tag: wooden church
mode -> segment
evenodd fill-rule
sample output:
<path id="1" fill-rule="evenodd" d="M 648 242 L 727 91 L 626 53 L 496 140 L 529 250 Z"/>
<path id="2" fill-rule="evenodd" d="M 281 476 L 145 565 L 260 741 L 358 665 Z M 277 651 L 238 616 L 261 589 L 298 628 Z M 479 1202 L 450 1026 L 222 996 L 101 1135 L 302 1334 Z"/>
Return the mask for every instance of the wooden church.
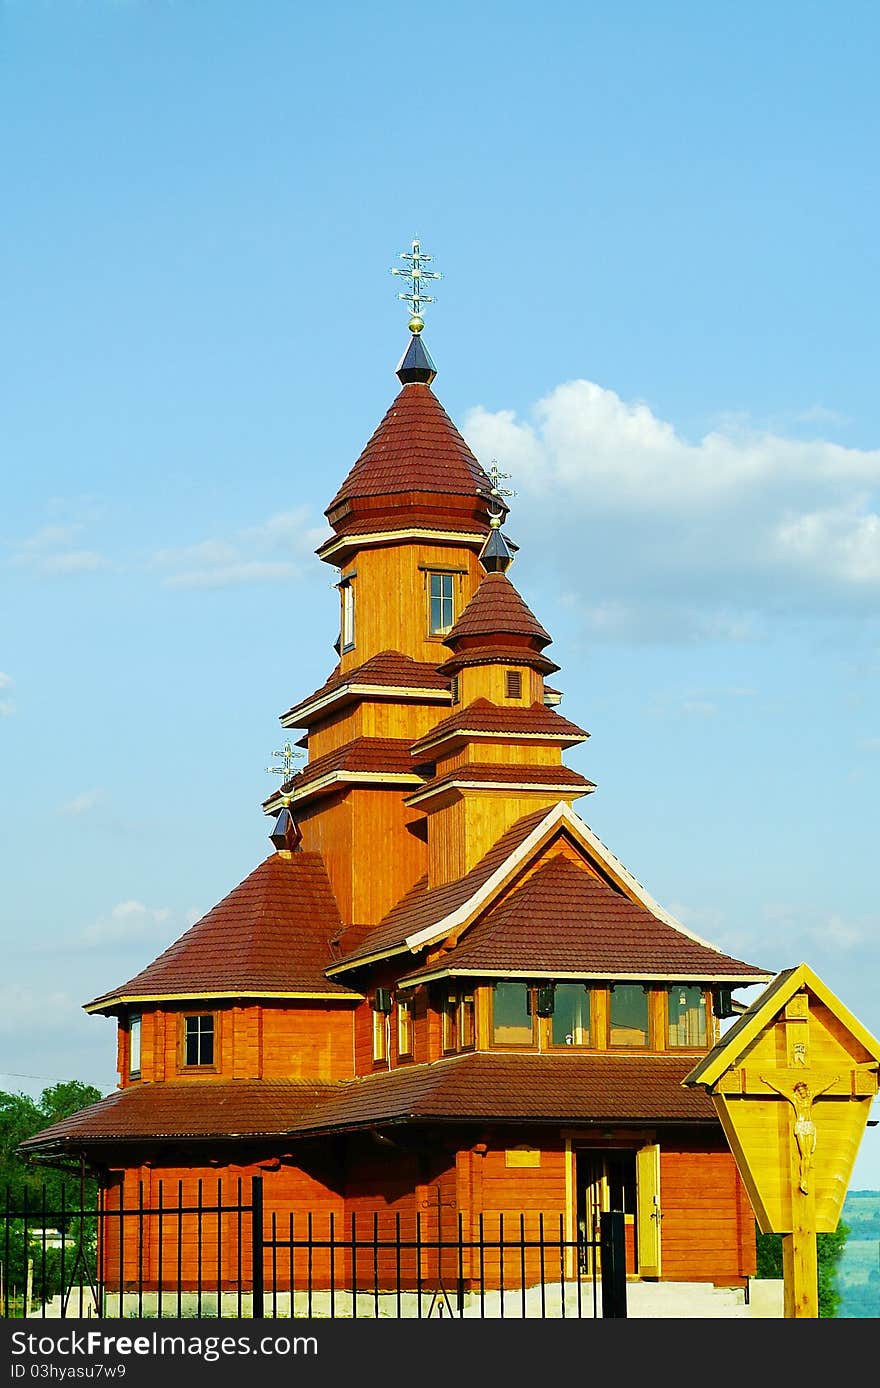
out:
<path id="1" fill-rule="evenodd" d="M 550 635 L 519 594 L 510 573 L 515 547 L 503 534 L 508 508 L 496 468 L 485 471 L 439 402 L 420 315 L 425 258 L 416 242 L 408 254 L 410 339 L 396 372 L 400 389 L 325 511 L 332 533 L 316 554 L 339 572 L 339 661 L 321 687 L 297 699 L 280 719 L 307 757 L 264 805 L 274 851 L 143 971 L 85 1005 L 88 1012 L 117 1017 L 119 1086 L 112 1095 L 32 1138 L 21 1150 L 46 1161 L 83 1160 L 118 1206 L 154 1202 L 160 1181 L 194 1199 L 198 1184 L 263 1174 L 266 1209 L 279 1217 L 412 1219 L 419 1210 L 449 1208 L 467 1232 L 499 1218 L 545 1220 L 575 1239 L 611 1207 L 625 1212 L 628 1276 L 744 1286 L 755 1270 L 755 1217 L 709 1096 L 681 1082 L 720 1038 L 719 1020 L 737 1011 L 734 990 L 770 982 L 775 973 L 729 956 L 667 914 L 573 808 L 595 787 L 563 758 L 589 734 L 560 713 Z"/>

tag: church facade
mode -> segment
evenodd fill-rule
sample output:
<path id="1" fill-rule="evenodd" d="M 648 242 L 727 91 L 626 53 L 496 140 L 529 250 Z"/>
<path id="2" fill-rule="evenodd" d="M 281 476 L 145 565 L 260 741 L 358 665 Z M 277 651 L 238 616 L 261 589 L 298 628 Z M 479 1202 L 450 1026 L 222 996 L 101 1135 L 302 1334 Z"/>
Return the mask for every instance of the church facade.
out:
<path id="1" fill-rule="evenodd" d="M 735 989 L 771 982 L 773 972 L 729 956 L 670 917 L 597 836 L 574 806 L 595 788 L 563 758 L 589 734 L 560 712 L 549 635 L 510 580 L 514 547 L 504 534 L 507 506 L 497 470 L 484 471 L 432 389 L 436 372 L 414 316 L 394 400 L 326 509 L 331 533 L 317 557 L 339 572 L 339 660 L 324 684 L 287 708 L 280 723 L 307 753 L 302 767 L 264 802 L 274 850 L 200 921 L 134 977 L 87 1003 L 86 1011 L 117 1018 L 119 1086 L 113 1094 L 30 1140 L 22 1149 L 40 1160 L 84 1161 L 116 1205 L 155 1202 L 159 1181 L 194 1196 L 199 1182 L 228 1183 L 262 1173 L 266 1207 L 284 1222 L 290 1212 L 411 1222 L 420 1211 L 445 1208 L 468 1233 L 502 1216 L 589 1236 L 602 1209 L 625 1211 L 629 1276 L 743 1286 L 755 1269 L 755 1218 L 709 1097 L 681 1082 L 720 1037 L 720 1020 L 736 1011 Z"/>

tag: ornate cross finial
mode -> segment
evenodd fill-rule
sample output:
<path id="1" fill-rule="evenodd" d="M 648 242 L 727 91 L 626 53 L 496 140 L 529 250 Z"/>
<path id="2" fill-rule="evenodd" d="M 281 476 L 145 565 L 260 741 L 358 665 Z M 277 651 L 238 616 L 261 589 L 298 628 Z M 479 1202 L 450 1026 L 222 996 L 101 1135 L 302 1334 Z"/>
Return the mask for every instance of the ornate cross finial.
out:
<path id="1" fill-rule="evenodd" d="M 423 304 L 434 303 L 433 296 L 423 293 L 421 287 L 423 281 L 443 278 L 440 272 L 423 268 L 434 259 L 421 250 L 420 242 L 416 237 L 411 244 L 411 251 L 400 253 L 399 258 L 407 262 L 407 268 L 392 267 L 391 273 L 409 281 L 411 287 L 408 293 L 400 292 L 397 297 L 409 305 L 411 312 L 409 327 L 413 334 L 420 334 L 425 324 L 421 313 Z"/>
<path id="2" fill-rule="evenodd" d="M 275 765 L 265 768 L 268 773 L 282 776 L 282 784 L 286 783 L 296 772 L 296 761 L 305 755 L 301 750 L 295 750 L 287 740 L 280 751 L 273 751 L 272 756 L 280 759 L 282 765 Z"/>
<path id="3" fill-rule="evenodd" d="M 493 459 L 487 475 L 491 484 L 488 494 L 484 488 L 478 488 L 478 493 L 482 495 L 488 495 L 490 508 L 494 504 L 498 509 L 490 512 L 490 523 L 495 529 L 500 526 L 503 518 L 504 504 L 499 498 L 517 495 L 515 491 L 503 488 L 500 484 L 503 480 L 509 480 L 509 475 L 500 471 L 496 460 Z"/>

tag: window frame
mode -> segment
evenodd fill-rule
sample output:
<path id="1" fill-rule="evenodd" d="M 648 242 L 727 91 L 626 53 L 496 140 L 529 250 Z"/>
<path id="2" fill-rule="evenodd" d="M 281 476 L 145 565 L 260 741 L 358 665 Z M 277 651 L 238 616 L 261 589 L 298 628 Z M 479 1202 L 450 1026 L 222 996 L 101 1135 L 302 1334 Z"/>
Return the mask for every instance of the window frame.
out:
<path id="1" fill-rule="evenodd" d="M 340 615 L 340 654 L 345 653 L 355 648 L 356 642 L 356 626 L 354 581 L 356 574 L 352 573 L 340 579 L 339 584 L 341 606 Z"/>
<path id="2" fill-rule="evenodd" d="M 490 1045 L 492 1049 L 507 1050 L 515 1050 L 538 1049 L 537 1021 L 534 1004 L 534 986 L 519 979 L 496 979 L 490 986 L 489 1010 L 490 1018 L 489 1028 Z M 531 1023 L 531 1039 L 504 1041 L 496 1039 L 495 1002 L 498 986 L 517 986 L 523 988 L 526 1002 L 526 1012 Z"/>
<path id="3" fill-rule="evenodd" d="M 609 984 L 607 999 L 608 1012 L 607 1019 L 607 1050 L 647 1051 L 651 1048 L 652 1043 L 651 1020 L 651 991 L 647 984 L 627 981 Z M 645 1004 L 644 1040 L 638 1042 L 613 1040 L 614 1024 L 612 1015 L 615 989 L 625 989 L 623 988 L 640 990 L 644 994 Z"/>
<path id="4" fill-rule="evenodd" d="M 463 1051 L 476 1050 L 476 999 L 475 992 L 472 988 L 462 990 L 459 997 L 457 1032 L 458 1038 L 458 1050 Z"/>
<path id="5" fill-rule="evenodd" d="M 180 1035 L 180 1067 L 183 1071 L 190 1072 L 194 1071 L 207 1072 L 218 1070 L 219 1032 L 219 1021 L 217 1012 L 201 1012 L 189 1011 L 181 1014 Z M 210 1033 L 211 1041 L 211 1059 L 207 1061 L 200 1060 L 193 1062 L 188 1062 L 188 1025 L 191 1021 L 209 1019 L 211 1023 Z M 201 1043 L 203 1036 L 200 1029 L 197 1040 Z"/>
<path id="6" fill-rule="evenodd" d="M 451 985 L 444 990 L 441 1005 L 441 1050 L 444 1055 L 458 1052 L 458 1012 L 460 1001 L 460 994 L 458 989 Z"/>
<path id="7" fill-rule="evenodd" d="M 376 1008 L 371 1008 L 372 1022 L 372 1064 L 386 1066 L 390 1063 L 389 1048 L 389 1014 Z"/>
<path id="8" fill-rule="evenodd" d="M 546 1046 L 548 1050 L 596 1050 L 596 1022 L 593 990 L 589 983 L 571 979 L 560 979 L 553 982 L 554 998 L 553 1012 L 547 1017 Z M 554 1023 L 556 1015 L 556 1004 L 557 990 L 562 988 L 580 989 L 586 997 L 586 1011 L 588 1020 L 586 1029 L 588 1040 L 579 1042 L 554 1041 L 553 1037 Z"/>
<path id="9" fill-rule="evenodd" d="M 142 1013 L 130 1014 L 128 1021 L 128 1079 L 141 1079 L 142 1069 L 142 1022 L 143 1018 Z M 136 1054 L 136 1063 L 134 1063 Z"/>
<path id="10" fill-rule="evenodd" d="M 440 568 L 428 568 L 426 572 L 426 586 L 427 606 L 426 617 L 428 639 L 443 640 L 455 624 L 456 618 L 456 571 Z M 448 595 L 442 591 L 435 598 L 433 587 L 435 578 L 442 583 L 448 581 L 449 589 Z M 440 605 L 441 624 L 435 627 L 433 623 L 433 606 L 435 599 Z M 442 624 L 443 604 L 448 602 L 450 619 L 448 624 Z"/>
<path id="11" fill-rule="evenodd" d="M 710 1008 L 706 989 L 700 984 L 669 983 L 663 991 L 665 1004 L 664 1013 L 664 1040 L 665 1048 L 670 1051 L 694 1050 L 703 1051 L 709 1047 L 710 1023 Z M 696 992 L 700 997 L 695 1009 L 702 1019 L 702 1037 L 695 1040 L 678 1041 L 673 1039 L 673 1025 L 670 1005 L 672 1000 L 672 993 L 677 990 L 685 990 L 689 992 Z M 688 1006 L 687 1012 L 694 1010 Z"/>
<path id="12" fill-rule="evenodd" d="M 397 1047 L 398 1059 L 412 1059 L 414 1054 L 413 1023 L 413 1008 L 412 999 L 406 996 L 396 998 L 397 1016 Z"/>

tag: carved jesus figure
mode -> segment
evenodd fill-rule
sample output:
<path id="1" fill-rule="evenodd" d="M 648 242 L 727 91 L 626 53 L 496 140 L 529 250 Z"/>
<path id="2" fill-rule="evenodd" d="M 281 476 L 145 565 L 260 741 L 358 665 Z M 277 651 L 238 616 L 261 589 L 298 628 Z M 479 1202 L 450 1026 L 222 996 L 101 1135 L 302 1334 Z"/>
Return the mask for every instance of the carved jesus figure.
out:
<path id="1" fill-rule="evenodd" d="M 784 1087 L 767 1075 L 761 1075 L 762 1081 L 788 1101 L 793 1107 L 795 1119 L 794 1126 L 794 1135 L 799 1157 L 799 1188 L 803 1194 L 808 1194 L 808 1180 L 817 1141 L 817 1131 L 812 1115 L 812 1107 L 815 1100 L 833 1086 L 840 1077 L 836 1075 L 814 1091 L 805 1080 L 798 1080 L 792 1088 Z"/>

